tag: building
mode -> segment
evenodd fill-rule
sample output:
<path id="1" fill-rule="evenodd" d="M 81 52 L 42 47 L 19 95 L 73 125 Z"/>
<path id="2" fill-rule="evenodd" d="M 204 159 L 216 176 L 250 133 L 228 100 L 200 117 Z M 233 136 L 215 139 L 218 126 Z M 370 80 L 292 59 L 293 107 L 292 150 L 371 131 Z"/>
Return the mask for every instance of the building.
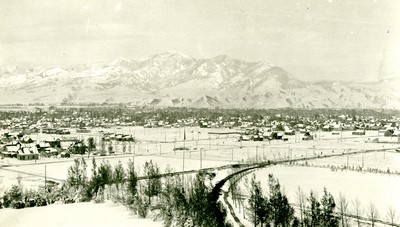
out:
<path id="1" fill-rule="evenodd" d="M 19 150 L 17 155 L 17 159 L 20 160 L 35 160 L 39 159 L 39 154 L 37 148 L 34 146 L 30 147 L 24 147 Z"/>

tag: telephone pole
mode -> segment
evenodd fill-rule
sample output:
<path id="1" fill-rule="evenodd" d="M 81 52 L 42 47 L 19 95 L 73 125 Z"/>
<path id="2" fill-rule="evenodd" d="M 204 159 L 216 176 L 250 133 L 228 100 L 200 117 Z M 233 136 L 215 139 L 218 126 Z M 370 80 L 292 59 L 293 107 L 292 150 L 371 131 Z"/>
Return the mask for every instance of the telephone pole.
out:
<path id="1" fill-rule="evenodd" d="M 202 169 L 202 152 L 203 148 L 201 148 L 200 151 L 200 169 Z"/>
<path id="2" fill-rule="evenodd" d="M 256 146 L 256 162 L 258 162 L 258 146 Z"/>
<path id="3" fill-rule="evenodd" d="M 46 189 L 47 179 L 47 173 L 46 164 L 45 166 L 45 187 Z"/>
<path id="4" fill-rule="evenodd" d="M 182 179 L 182 185 L 184 188 L 184 178 L 185 164 L 185 150 L 181 150 L 183 151 L 183 164 Z"/>

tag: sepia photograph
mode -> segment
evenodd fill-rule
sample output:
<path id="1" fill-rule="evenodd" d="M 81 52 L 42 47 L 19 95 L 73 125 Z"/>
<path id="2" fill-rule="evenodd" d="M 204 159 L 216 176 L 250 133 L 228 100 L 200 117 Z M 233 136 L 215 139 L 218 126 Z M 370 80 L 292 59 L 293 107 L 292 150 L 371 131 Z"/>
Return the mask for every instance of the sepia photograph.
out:
<path id="1" fill-rule="evenodd" d="M 181 227 L 400 227 L 400 1 L 395 0 L 31 0 L 1 0 L 0 5 L 0 227 L 7 227 Z"/>

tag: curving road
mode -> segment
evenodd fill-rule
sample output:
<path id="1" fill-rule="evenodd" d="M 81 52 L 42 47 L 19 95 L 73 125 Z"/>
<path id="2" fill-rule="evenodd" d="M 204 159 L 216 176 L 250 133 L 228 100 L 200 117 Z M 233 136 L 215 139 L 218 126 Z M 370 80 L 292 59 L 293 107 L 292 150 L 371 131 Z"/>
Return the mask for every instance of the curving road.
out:
<path id="1" fill-rule="evenodd" d="M 214 187 L 212 191 L 212 197 L 214 200 L 214 205 L 216 202 L 222 194 L 222 188 L 228 180 L 239 174 L 245 173 L 247 174 L 252 171 L 256 169 L 263 168 L 274 165 L 293 162 L 300 161 L 305 161 L 317 159 L 327 158 L 339 156 L 343 156 L 353 154 L 368 153 L 373 152 L 391 150 L 389 149 L 381 149 L 377 150 L 376 149 L 370 150 L 359 151 L 348 153 L 333 154 L 325 155 L 321 155 L 305 158 L 301 158 L 289 159 L 277 161 L 270 161 L 258 163 L 250 164 L 238 164 L 233 167 L 238 168 L 244 168 L 227 176 L 218 182 Z M 223 199 L 227 206 L 233 218 L 238 226 L 242 227 L 244 226 L 240 221 L 240 220 L 236 215 L 234 211 L 232 206 L 227 199 L 227 192 L 224 192 Z M 376 220 L 376 223 L 379 223 L 387 225 L 392 225 L 388 222 L 383 220 Z M 369 219 L 364 217 L 359 218 L 366 223 Z M 354 218 L 355 216 L 351 214 L 346 214 L 347 217 Z M 400 227 L 400 224 L 394 224 L 393 226 Z"/>

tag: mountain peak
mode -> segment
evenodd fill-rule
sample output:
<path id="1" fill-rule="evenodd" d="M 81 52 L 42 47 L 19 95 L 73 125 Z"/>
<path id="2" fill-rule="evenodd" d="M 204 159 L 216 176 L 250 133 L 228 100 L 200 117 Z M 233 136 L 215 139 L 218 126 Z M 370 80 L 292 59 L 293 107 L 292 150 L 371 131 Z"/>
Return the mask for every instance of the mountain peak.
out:
<path id="1" fill-rule="evenodd" d="M 223 54 L 225 55 L 219 55 L 212 58 L 213 60 L 218 61 L 222 61 L 233 60 L 235 59 L 233 59 L 227 55 Z"/>
<path id="2" fill-rule="evenodd" d="M 162 59 L 166 59 L 183 60 L 190 60 L 194 59 L 180 52 L 176 51 L 167 51 L 162 53 L 153 55 L 146 59 L 147 60 Z"/>
<path id="3" fill-rule="evenodd" d="M 127 64 L 125 63 L 130 64 L 133 62 L 131 60 L 121 57 L 119 57 L 117 58 L 110 63 L 112 65 Z"/>

